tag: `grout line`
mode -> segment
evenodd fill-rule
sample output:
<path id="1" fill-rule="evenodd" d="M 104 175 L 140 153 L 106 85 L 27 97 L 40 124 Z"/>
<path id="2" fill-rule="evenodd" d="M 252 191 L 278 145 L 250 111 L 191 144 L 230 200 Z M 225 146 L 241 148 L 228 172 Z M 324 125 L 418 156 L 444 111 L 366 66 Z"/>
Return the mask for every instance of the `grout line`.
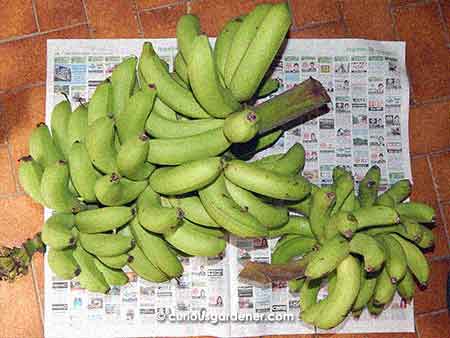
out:
<path id="1" fill-rule="evenodd" d="M 351 31 L 345 20 L 344 9 L 344 2 L 342 1 L 340 1 L 336 3 L 337 10 L 339 15 L 339 20 L 336 22 L 341 23 L 344 28 L 345 34 L 346 36 L 351 37 Z"/>
<path id="2" fill-rule="evenodd" d="M 298 32 L 305 31 L 305 30 L 317 28 L 333 24 L 337 24 L 341 22 L 338 20 L 332 20 L 330 21 L 314 22 L 308 23 L 304 25 L 299 27 L 295 27 L 290 29 L 290 32 Z"/>
<path id="3" fill-rule="evenodd" d="M 415 103 L 410 106 L 414 107 L 417 107 L 436 103 L 440 103 L 450 101 L 450 96 L 440 96 L 442 97 L 438 97 L 422 101 L 418 102 Z"/>
<path id="4" fill-rule="evenodd" d="M 40 295 L 39 288 L 37 284 L 37 280 L 36 273 L 34 265 L 33 260 L 31 260 L 31 268 L 33 284 L 35 295 L 37 299 L 39 310 L 41 320 L 42 330 L 44 330 L 44 310 Z"/>
<path id="5" fill-rule="evenodd" d="M 148 12 L 160 9 L 174 7 L 172 6 L 177 6 L 183 4 L 184 4 L 188 1 L 184 0 L 180 0 L 182 1 L 175 1 L 172 3 L 159 6 L 152 7 L 146 8 L 141 9 L 140 12 Z"/>
<path id="6" fill-rule="evenodd" d="M 450 147 L 446 147 L 448 148 L 445 148 L 429 152 L 425 153 L 410 154 L 411 159 L 418 159 L 423 158 L 427 156 L 429 156 L 433 157 L 437 156 L 450 152 Z"/>
<path id="7" fill-rule="evenodd" d="M 91 25 L 90 22 L 88 12 L 88 7 L 86 3 L 86 0 L 81 0 L 86 19 L 86 22 L 88 26 L 88 29 L 90 37 L 93 38 L 94 36 L 94 30 Z"/>
<path id="8" fill-rule="evenodd" d="M 427 155 L 426 158 L 432 181 L 433 186 L 437 199 L 438 203 L 441 200 L 437 182 L 433 171 L 433 167 L 430 159 L 430 155 Z"/>
<path id="9" fill-rule="evenodd" d="M 186 4 L 186 10 L 187 14 L 191 14 L 192 9 L 191 4 L 192 6 L 192 1 L 190 0 L 188 0 Z"/>
<path id="10" fill-rule="evenodd" d="M 31 83 L 33 84 L 28 84 L 12 88 L 5 90 L 0 90 L 0 95 L 8 95 L 15 94 L 24 90 L 37 87 L 44 86 L 46 85 L 45 81 L 40 81 L 42 82 Z"/>
<path id="11" fill-rule="evenodd" d="M 429 258 L 430 261 L 436 262 L 445 261 L 449 260 L 450 262 L 450 255 L 445 255 L 443 256 L 434 256 Z"/>
<path id="12" fill-rule="evenodd" d="M 448 27 L 448 26 L 450 23 L 448 23 L 445 16 L 444 17 L 444 12 L 442 2 L 443 1 L 439 0 L 437 2 L 439 15 L 440 17 L 441 23 L 443 26 L 443 31 L 447 42 L 447 46 L 450 47 L 450 33 Z"/>
<path id="13" fill-rule="evenodd" d="M 32 4 L 32 8 L 33 16 L 35 20 L 37 31 L 40 32 L 40 26 L 38 18 L 36 4 L 35 0 L 31 0 Z"/>
<path id="14" fill-rule="evenodd" d="M 423 317 L 429 315 L 441 314 L 442 313 L 448 312 L 448 309 L 444 308 L 444 309 L 435 310 L 428 312 L 420 314 L 416 314 L 415 316 L 419 317 Z"/>
<path id="15" fill-rule="evenodd" d="M 405 3 L 407 4 L 395 5 L 391 6 L 396 9 L 399 8 L 412 8 L 429 4 L 438 0 L 416 0 L 415 2 Z"/>
<path id="16" fill-rule="evenodd" d="M 15 189 L 16 189 L 15 193 L 20 192 L 22 192 L 21 191 L 18 178 L 16 174 L 16 168 L 12 154 L 11 143 L 10 145 L 9 141 L 6 147 L 8 155 L 9 164 L 10 166 L 11 174 L 15 183 Z"/>
<path id="17" fill-rule="evenodd" d="M 11 37 L 4 39 L 0 39 L 0 44 L 6 43 L 14 41 L 18 41 L 23 40 L 29 38 L 41 36 L 51 33 L 58 32 L 77 27 L 87 25 L 87 22 L 79 22 L 81 23 L 77 23 L 70 25 L 49 30 L 45 31 L 37 32 L 24 35 L 20 36 Z"/>
<path id="18" fill-rule="evenodd" d="M 136 0 L 132 0 L 132 5 L 135 16 L 137 22 L 138 28 L 138 33 L 141 38 L 145 37 L 144 36 L 144 31 L 142 23 L 138 6 Z"/>

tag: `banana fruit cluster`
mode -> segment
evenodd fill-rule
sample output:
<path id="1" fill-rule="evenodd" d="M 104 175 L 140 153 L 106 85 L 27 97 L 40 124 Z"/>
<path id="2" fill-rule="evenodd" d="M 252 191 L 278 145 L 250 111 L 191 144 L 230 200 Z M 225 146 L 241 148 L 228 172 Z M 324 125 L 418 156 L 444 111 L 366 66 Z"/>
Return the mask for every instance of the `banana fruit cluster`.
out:
<path id="1" fill-rule="evenodd" d="M 422 251 L 431 248 L 434 244 L 434 237 L 432 231 L 428 226 L 434 224 L 435 211 L 426 204 L 415 202 L 404 202 L 411 195 L 411 183 L 406 179 L 398 181 L 383 193 L 378 194 L 380 183 L 380 170 L 376 165 L 369 169 L 355 194 L 352 175 L 341 167 L 333 168 L 333 185 L 325 187 L 312 186 L 310 195 L 299 203 L 288 205 L 290 209 L 304 216 L 291 216 L 291 220 L 298 218 L 297 225 L 287 232 L 278 240 L 272 255 L 272 264 L 281 264 L 301 260 L 302 264 L 307 263 L 304 278 L 289 281 L 290 292 L 299 293 L 302 320 L 322 329 L 329 329 L 338 325 L 351 313 L 357 318 L 366 307 L 371 314 L 378 315 L 390 304 L 396 292 L 406 301 L 411 301 L 414 295 L 416 281 L 422 286 L 426 286 L 430 273 L 430 267 Z M 318 292 L 325 282 L 328 288 L 328 297 L 317 301 Z"/>

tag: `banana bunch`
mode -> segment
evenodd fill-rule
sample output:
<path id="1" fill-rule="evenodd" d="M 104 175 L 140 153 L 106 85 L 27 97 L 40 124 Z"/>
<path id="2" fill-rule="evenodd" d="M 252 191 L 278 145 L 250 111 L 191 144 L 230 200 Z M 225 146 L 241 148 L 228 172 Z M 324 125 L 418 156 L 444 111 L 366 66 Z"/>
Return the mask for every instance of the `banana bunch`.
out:
<path id="1" fill-rule="evenodd" d="M 414 295 L 416 280 L 421 286 L 426 286 L 430 273 L 429 265 L 422 251 L 431 248 L 434 243 L 433 233 L 428 226 L 434 223 L 436 212 L 426 204 L 415 202 L 403 202 L 411 195 L 411 183 L 406 179 L 398 181 L 383 193 L 378 194 L 381 173 L 377 166 L 372 166 L 359 184 L 358 192 L 355 193 L 352 175 L 341 167 L 333 168 L 333 185 L 325 187 L 311 186 L 311 195 L 299 202 L 287 205 L 289 209 L 304 216 L 292 216 L 286 227 L 290 230 L 274 233 L 282 236 L 278 241 L 272 254 L 272 264 L 280 264 L 298 260 L 306 261 L 305 278 L 289 281 L 290 292 L 299 293 L 301 310 L 301 319 L 322 329 L 329 329 L 338 325 L 351 313 L 357 318 L 366 306 L 372 315 L 379 315 L 392 300 L 396 292 L 406 301 L 410 301 Z M 317 295 L 324 282 L 328 288 L 328 296 L 317 302 Z M 270 161 L 270 156 L 259 161 L 264 163 Z M 296 219 L 296 226 L 291 228 L 288 225 Z"/>

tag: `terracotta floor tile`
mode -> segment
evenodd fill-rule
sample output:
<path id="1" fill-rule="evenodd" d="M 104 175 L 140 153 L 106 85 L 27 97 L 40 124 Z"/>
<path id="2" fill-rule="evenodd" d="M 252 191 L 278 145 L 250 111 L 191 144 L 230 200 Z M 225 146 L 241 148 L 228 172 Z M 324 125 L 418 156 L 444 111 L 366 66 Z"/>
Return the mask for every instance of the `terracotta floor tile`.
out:
<path id="1" fill-rule="evenodd" d="M 445 224 L 447 232 L 448 240 L 447 244 L 450 251 L 450 204 L 445 204 L 447 205 L 443 205 L 443 209 L 445 220 Z"/>
<path id="2" fill-rule="evenodd" d="M 288 36 L 291 38 L 341 38 L 346 37 L 346 33 L 345 29 L 342 24 L 338 22 L 323 24 L 318 26 L 305 29 L 301 29 L 296 31 L 290 31 Z"/>
<path id="3" fill-rule="evenodd" d="M 428 257 L 438 257 L 445 256 L 450 254 L 449 240 L 445 229 L 446 225 L 445 221 L 441 218 L 439 211 L 436 212 L 438 216 L 436 222 L 436 226 L 432 229 L 435 239 L 435 246 L 431 250 L 427 250 L 425 254 Z"/>
<path id="4" fill-rule="evenodd" d="M 139 36 L 139 30 L 136 15 L 133 8 L 133 3 L 128 0 L 105 1 L 103 0 L 87 0 L 86 3 L 90 27 L 95 38 L 134 38 Z"/>
<path id="5" fill-rule="evenodd" d="M 139 9 L 146 9 L 151 8 L 160 7 L 176 3 L 182 2 L 182 1 L 186 2 L 188 0 L 136 0 L 136 3 Z"/>
<path id="6" fill-rule="evenodd" d="M 194 1 L 191 5 L 191 13 L 196 15 L 200 18 L 202 32 L 203 31 L 209 36 L 217 36 L 220 31 L 226 23 L 230 19 L 244 13 L 244 11 L 239 13 L 236 7 L 227 0 L 219 0 L 212 2 L 208 0 L 201 0 L 199 1 Z"/>
<path id="7" fill-rule="evenodd" d="M 46 76 L 46 40 L 49 38 L 89 38 L 87 26 L 82 25 L 76 27 L 55 32 L 26 39 L 0 44 L 0 55 L 2 55 L 2 61 L 0 64 L 0 91 L 31 84 L 45 80 Z"/>
<path id="8" fill-rule="evenodd" d="M 450 147 L 450 101 L 445 102 L 442 102 L 416 106 L 410 109 L 410 120 L 409 124 L 410 130 L 410 150 L 412 154 L 421 154 Z"/>
<path id="9" fill-rule="evenodd" d="M 322 0 L 308 1 L 310 0 L 291 0 L 290 3 L 293 14 L 294 15 L 295 27 L 301 27 L 306 25 L 315 23 L 319 22 L 323 22 L 336 20 L 339 18 L 339 14 L 336 1 Z"/>
<path id="10" fill-rule="evenodd" d="M 33 266 L 35 274 L 35 279 L 37 286 L 37 291 L 41 306 L 43 307 L 45 300 L 45 287 L 44 282 L 45 284 L 44 262 L 44 258 L 43 254 L 36 254 L 33 258 Z"/>
<path id="11" fill-rule="evenodd" d="M 229 2 L 232 6 L 236 8 L 237 14 L 238 15 L 246 14 L 247 13 L 254 9 L 258 4 L 265 3 L 275 3 L 286 2 L 286 0 L 243 0 L 245 1 L 239 0 L 229 0 Z"/>
<path id="12" fill-rule="evenodd" d="M 436 193 L 434 190 L 432 178 L 430 169 L 426 158 L 416 158 L 411 160 L 411 164 L 413 179 L 413 186 L 411 198 L 412 201 L 416 201 L 426 203 L 436 208 L 438 207 Z"/>
<path id="13" fill-rule="evenodd" d="M 400 40 L 406 41 L 407 51 L 407 64 L 412 82 L 413 88 L 413 99 L 418 102 L 438 97 L 450 95 L 450 62 L 448 62 L 450 55 L 450 50 L 446 45 L 446 39 L 440 19 L 438 7 L 436 2 L 428 2 L 424 5 L 410 6 L 395 9 L 394 16 L 396 22 L 396 26 Z"/>
<path id="14" fill-rule="evenodd" d="M 363 38 L 381 40 L 394 40 L 394 36 L 391 17 L 389 13 L 389 0 L 347 0 L 342 2 L 343 16 L 352 37 L 357 38 Z"/>
<path id="15" fill-rule="evenodd" d="M 442 9 L 445 22 L 445 23 L 447 27 L 447 32 L 450 32 L 450 2 L 445 0 L 440 2 L 441 4 Z M 448 38 L 450 38 L 449 36 Z"/>
<path id="16" fill-rule="evenodd" d="M 36 296 L 33 285 L 32 275 L 31 272 L 13 283 L 0 283 L 0 314 L 0 337 L 16 338 L 27 337 L 39 338 L 43 336 L 43 328 Z"/>
<path id="17" fill-rule="evenodd" d="M 12 152 L 12 160 L 15 166 L 14 170 L 16 170 L 18 166 L 17 159 L 29 153 L 28 146 L 28 142 L 29 136 L 33 128 L 40 122 L 44 121 L 45 103 L 45 86 L 41 86 L 23 90 L 23 91 L 5 96 L 4 103 L 5 119 L 2 124 L 4 124 L 6 128 Z"/>
<path id="18" fill-rule="evenodd" d="M 0 40 L 13 37 L 32 33 L 37 31 L 36 23 L 33 14 L 31 1 L 27 0 L 18 0 L 14 1 L 2 1 L 0 8 L 0 18 L 2 18 L 0 22 Z"/>
<path id="19" fill-rule="evenodd" d="M 450 315 L 449 311 L 444 311 L 437 313 L 423 315 L 416 317 L 416 329 L 419 333 L 420 338 L 441 338 L 448 337 L 448 332 L 450 332 Z"/>
<path id="20" fill-rule="evenodd" d="M 431 273 L 428 287 L 422 291 L 418 288 L 416 288 L 416 293 L 414 299 L 414 309 L 416 314 L 426 313 L 446 308 L 447 279 L 450 268 L 450 260 L 444 261 L 435 261 L 431 263 Z"/>
<path id="21" fill-rule="evenodd" d="M 9 155 L 8 148 L 7 144 L 0 147 L 0 183 L 1 181 L 0 188 L 0 195 L 3 194 L 13 193 L 16 192 L 16 185 L 10 160 Z"/>
<path id="22" fill-rule="evenodd" d="M 434 178 L 435 176 L 438 192 L 438 196 L 441 201 L 450 201 L 450 152 L 449 152 L 431 157 L 431 161 L 433 170 Z"/>
<path id="23" fill-rule="evenodd" d="M 83 6 L 82 0 L 67 0 L 63 1 L 55 0 L 35 0 L 37 16 L 41 31 L 45 31 L 84 22 L 86 22 L 86 17 Z"/>
<path id="24" fill-rule="evenodd" d="M 144 32 L 144 36 L 147 38 L 151 38 L 176 37 L 176 25 L 178 20 L 182 15 L 186 14 L 186 3 L 176 5 L 153 10 L 149 11 L 141 12 L 140 16 Z"/>
<path id="25" fill-rule="evenodd" d="M 410 4 L 413 4 L 418 2 L 418 0 L 391 0 L 391 4 L 393 7 L 398 6 L 402 6 Z"/>

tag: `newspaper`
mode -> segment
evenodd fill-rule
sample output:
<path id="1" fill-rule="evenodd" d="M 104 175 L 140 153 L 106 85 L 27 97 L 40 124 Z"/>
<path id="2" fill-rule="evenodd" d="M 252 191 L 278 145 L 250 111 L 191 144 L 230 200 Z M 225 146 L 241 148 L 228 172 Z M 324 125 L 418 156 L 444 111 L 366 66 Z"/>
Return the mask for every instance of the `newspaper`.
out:
<path id="1" fill-rule="evenodd" d="M 231 337 L 315 333 L 316 329 L 298 320 L 300 310 L 298 295 L 290 293 L 285 282 L 260 287 L 252 286 L 237 279 L 238 273 L 248 259 L 270 263 L 270 253 L 277 240 L 255 239 L 240 239 L 232 237 L 224 255 L 212 258 L 183 258 L 185 273 L 179 280 L 158 284 L 147 282 L 127 269 L 130 283 L 123 287 L 113 287 L 108 295 L 97 294 L 81 289 L 78 282 L 59 280 L 45 264 L 45 334 L 46 338 L 87 337 L 210 336 Z M 325 186 L 331 183 L 333 166 L 340 165 L 347 167 L 359 182 L 370 166 L 376 164 L 382 169 L 382 189 L 402 178 L 411 178 L 408 132 L 409 87 L 405 64 L 405 44 L 401 42 L 386 42 L 348 39 L 334 40 L 323 39 L 303 40 L 291 39 L 274 63 L 272 76 L 280 81 L 281 85 L 277 94 L 310 77 L 317 79 L 326 87 L 331 97 L 330 112 L 287 131 L 275 145 L 257 156 L 285 151 L 296 142 L 302 142 L 306 151 L 306 165 L 303 174 L 314 183 Z M 139 55 L 144 39 L 114 40 L 48 40 L 46 115 L 49 124 L 52 107 L 63 98 L 61 91 L 68 95 L 75 107 L 80 100 L 88 100 L 99 83 L 109 75 L 116 64 L 128 55 Z M 331 332 L 348 333 L 392 332 L 414 332 L 413 304 L 403 304 L 397 296 L 388 310 L 375 320 L 365 311 L 359 320 L 350 318 Z M 169 63 L 171 70 L 177 48 L 175 39 L 151 39 L 159 55 Z M 325 288 L 319 295 L 323 298 L 327 293 Z M 51 210 L 46 210 L 47 218 Z"/>

